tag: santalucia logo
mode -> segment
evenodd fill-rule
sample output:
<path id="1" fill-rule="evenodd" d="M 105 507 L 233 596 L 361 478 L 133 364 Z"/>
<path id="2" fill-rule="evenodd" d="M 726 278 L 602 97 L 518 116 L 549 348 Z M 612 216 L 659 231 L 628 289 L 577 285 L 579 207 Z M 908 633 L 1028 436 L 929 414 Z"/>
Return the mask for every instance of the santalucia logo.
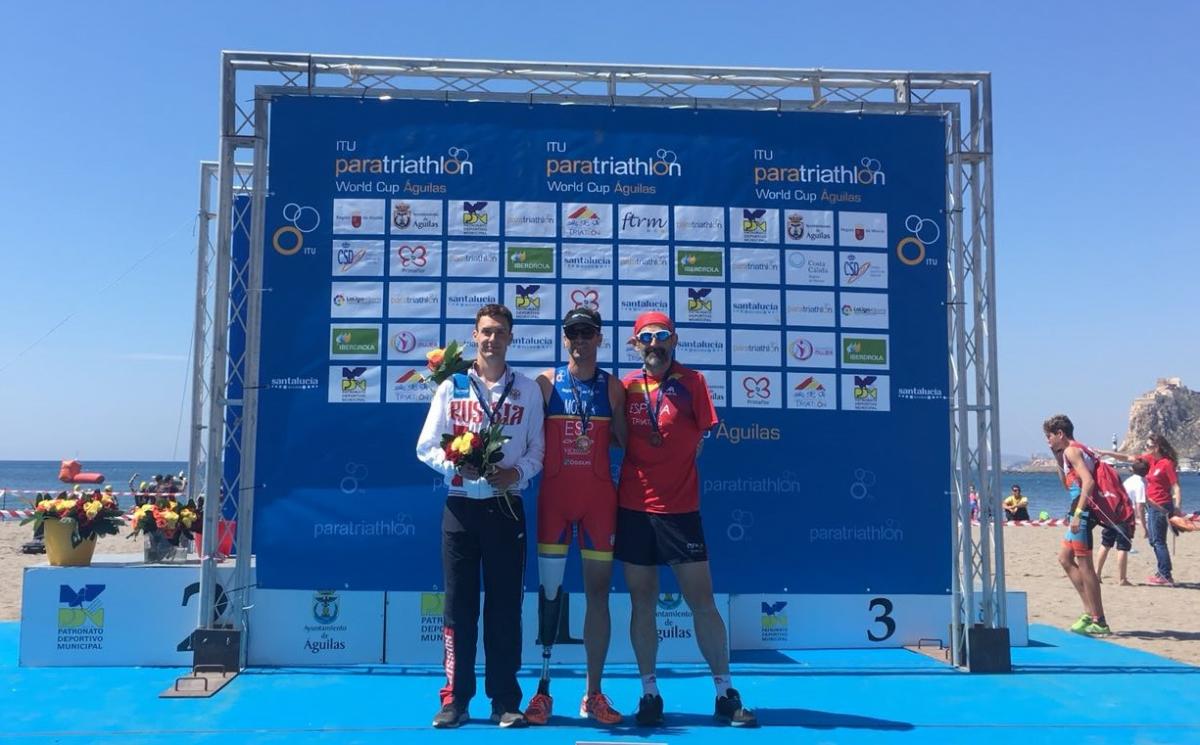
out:
<path id="1" fill-rule="evenodd" d="M 411 156 L 407 155 L 355 158 L 336 158 L 334 164 L 334 177 L 348 174 L 397 175 L 422 175 L 471 176 L 474 172 L 468 149 L 459 147 L 450 147 L 445 155 L 425 155 Z"/>
<path id="2" fill-rule="evenodd" d="M 791 183 L 872 186 L 886 186 L 886 175 L 879 160 L 871 157 L 862 157 L 857 164 L 827 166 L 823 164 L 787 166 L 755 166 L 753 170 L 754 183 Z"/>
<path id="3" fill-rule="evenodd" d="M 564 175 L 676 177 L 682 176 L 682 167 L 673 151 L 659 148 L 653 156 L 645 157 L 632 156 L 624 158 L 612 157 L 605 158 L 595 157 L 588 159 L 558 158 L 547 158 L 545 165 L 545 176 Z"/>

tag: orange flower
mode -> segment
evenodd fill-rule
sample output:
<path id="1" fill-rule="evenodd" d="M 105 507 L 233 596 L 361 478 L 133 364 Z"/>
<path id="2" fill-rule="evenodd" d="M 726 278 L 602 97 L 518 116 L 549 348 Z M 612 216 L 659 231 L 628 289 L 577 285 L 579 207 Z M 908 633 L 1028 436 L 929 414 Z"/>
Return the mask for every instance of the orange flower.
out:
<path id="1" fill-rule="evenodd" d="M 426 354 L 427 364 L 430 370 L 435 370 L 443 361 L 445 354 L 445 349 L 434 349 Z"/>

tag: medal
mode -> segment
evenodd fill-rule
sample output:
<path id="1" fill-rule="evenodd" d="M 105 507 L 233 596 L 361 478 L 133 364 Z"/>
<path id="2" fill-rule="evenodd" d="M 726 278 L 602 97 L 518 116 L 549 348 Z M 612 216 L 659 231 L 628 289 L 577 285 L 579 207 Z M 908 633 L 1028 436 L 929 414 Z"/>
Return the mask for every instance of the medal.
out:
<path id="1" fill-rule="evenodd" d="M 655 447 L 661 447 L 663 443 L 663 437 L 657 432 L 653 432 L 650 438 L 650 444 Z"/>
<path id="2" fill-rule="evenodd" d="M 588 395 L 583 397 L 575 377 L 567 369 L 567 371 L 575 404 L 580 421 L 580 433 L 576 438 L 574 442 L 576 450 L 580 452 L 587 452 L 591 450 L 592 440 L 587 434 L 592 413 L 592 409 L 595 405 L 596 399 L 599 394 L 596 387 L 597 382 L 600 377 L 599 372 L 595 373 L 590 385 L 584 389 Z"/>

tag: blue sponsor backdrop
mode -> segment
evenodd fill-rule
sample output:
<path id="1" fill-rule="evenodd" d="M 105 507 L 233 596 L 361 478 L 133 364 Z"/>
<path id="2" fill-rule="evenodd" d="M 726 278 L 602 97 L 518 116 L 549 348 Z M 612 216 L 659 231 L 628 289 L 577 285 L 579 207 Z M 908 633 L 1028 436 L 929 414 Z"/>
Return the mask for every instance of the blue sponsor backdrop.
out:
<path id="1" fill-rule="evenodd" d="M 680 361 L 704 371 L 717 395 L 721 425 L 710 434 L 700 459 L 702 506 L 716 589 L 721 592 L 944 593 L 950 592 L 948 352 L 947 348 L 944 126 L 938 118 L 284 97 L 271 106 L 254 536 L 261 587 L 425 590 L 441 588 L 439 541 L 444 491 L 435 475 L 416 460 L 413 448 L 426 411 L 424 389 L 415 379 L 427 343 L 465 338 L 479 300 L 493 293 L 519 311 L 512 364 L 532 371 L 563 360 L 554 320 L 575 303 L 597 303 L 611 321 L 606 365 L 624 370 L 637 365 L 623 344 L 637 311 L 662 306 L 679 321 Z M 525 499 L 532 532 L 536 486 Z"/>

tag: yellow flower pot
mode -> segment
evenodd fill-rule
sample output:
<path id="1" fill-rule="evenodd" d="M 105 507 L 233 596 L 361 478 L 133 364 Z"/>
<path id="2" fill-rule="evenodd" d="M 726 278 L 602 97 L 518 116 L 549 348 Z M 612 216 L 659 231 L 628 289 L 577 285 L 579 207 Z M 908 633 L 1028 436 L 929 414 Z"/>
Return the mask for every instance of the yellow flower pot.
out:
<path id="1" fill-rule="evenodd" d="M 42 523 L 44 530 L 44 538 L 49 564 L 53 566 L 90 566 L 96 546 L 97 540 L 95 536 L 85 540 L 77 546 L 72 547 L 71 540 L 74 526 L 56 519 L 47 519 Z"/>

